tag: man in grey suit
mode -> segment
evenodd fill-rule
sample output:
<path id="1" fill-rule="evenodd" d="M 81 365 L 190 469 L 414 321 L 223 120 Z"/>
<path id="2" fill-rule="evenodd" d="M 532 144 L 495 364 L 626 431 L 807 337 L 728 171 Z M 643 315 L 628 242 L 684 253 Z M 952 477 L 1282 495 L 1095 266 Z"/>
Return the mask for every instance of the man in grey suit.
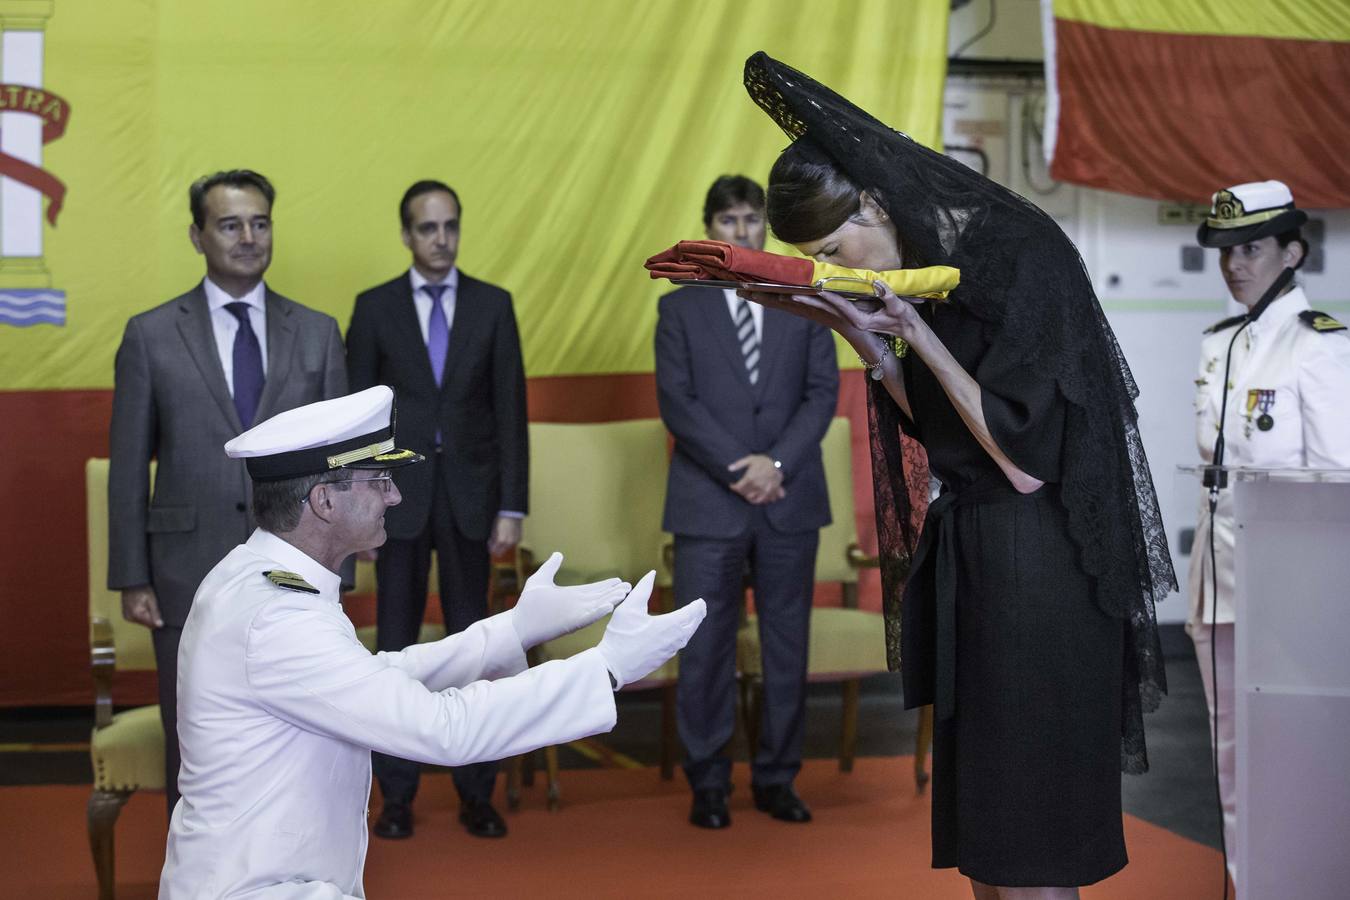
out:
<path id="1" fill-rule="evenodd" d="M 694 795 L 690 822 L 706 829 L 729 826 L 730 761 L 725 752 L 734 730 L 735 638 L 747 566 L 752 577 L 763 655 L 764 697 L 759 742 L 752 761 L 752 790 L 756 807 L 781 821 L 808 822 L 811 814 L 791 784 L 801 765 L 809 620 L 819 528 L 831 521 L 820 444 L 837 405 L 838 375 L 833 338 L 824 326 L 744 301 L 732 291 L 685 286 L 661 298 L 655 341 L 656 379 L 662 419 L 674 438 L 663 527 L 675 535 L 674 590 L 678 606 L 705 597 L 708 618 L 681 654 L 677 699 L 678 726 L 686 749 L 685 771 Z M 765 243 L 764 191 L 744 176 L 722 176 L 710 187 L 703 210 L 707 237 L 760 251 Z"/>
<path id="2" fill-rule="evenodd" d="M 151 627 L 158 669 L 160 707 L 165 736 L 166 796 L 170 815 L 177 800 L 179 757 L 176 721 L 176 671 L 179 640 L 196 589 L 206 574 L 253 530 L 250 481 L 242 460 L 229 459 L 219 448 L 252 425 L 285 410 L 347 393 L 344 347 L 336 321 L 271 291 L 262 280 L 272 255 L 272 185 L 256 171 L 232 170 L 201 178 L 191 186 L 189 239 L 206 261 L 206 278 L 186 293 L 129 320 L 117 354 L 110 438 L 108 588 L 121 591 L 124 618 Z M 159 461 L 152 494 L 148 468 L 152 458 Z"/>

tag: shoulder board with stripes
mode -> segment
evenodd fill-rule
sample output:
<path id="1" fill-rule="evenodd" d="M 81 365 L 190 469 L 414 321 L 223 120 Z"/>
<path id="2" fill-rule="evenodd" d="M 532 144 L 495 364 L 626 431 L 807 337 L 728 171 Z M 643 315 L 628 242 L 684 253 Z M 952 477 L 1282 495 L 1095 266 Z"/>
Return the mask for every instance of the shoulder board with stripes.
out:
<path id="1" fill-rule="evenodd" d="M 295 573 L 278 570 L 269 570 L 262 573 L 270 581 L 279 587 L 289 590 L 313 594 L 317 594 L 321 591 L 305 581 L 303 577 Z"/>
<path id="2" fill-rule="evenodd" d="M 1213 334 L 1224 330 L 1241 322 L 1246 318 L 1246 314 L 1239 314 L 1234 316 L 1224 319 L 1205 329 L 1204 334 Z"/>
<path id="3" fill-rule="evenodd" d="M 1299 313 L 1299 318 L 1312 329 L 1319 332 L 1334 332 L 1347 330 L 1347 326 L 1341 323 L 1326 313 L 1314 310 L 1306 310 Z"/>

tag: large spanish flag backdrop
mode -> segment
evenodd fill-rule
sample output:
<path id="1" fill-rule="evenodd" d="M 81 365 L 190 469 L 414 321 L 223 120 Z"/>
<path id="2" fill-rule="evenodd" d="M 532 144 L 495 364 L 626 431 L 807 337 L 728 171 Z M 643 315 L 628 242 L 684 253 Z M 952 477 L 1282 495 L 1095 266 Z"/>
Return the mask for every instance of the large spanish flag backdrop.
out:
<path id="1" fill-rule="evenodd" d="M 187 186 L 196 176 L 222 168 L 252 167 L 278 186 L 272 288 L 348 323 L 354 294 L 403 270 L 409 261 L 398 235 L 397 200 L 409 182 L 431 176 L 455 185 L 464 203 L 461 267 L 513 291 L 523 338 L 532 418 L 579 421 L 655 414 L 651 342 L 659 285 L 648 280 L 641 260 L 678 239 L 700 236 L 702 192 L 722 172 L 763 176 L 786 139 L 744 94 L 740 67 L 760 48 L 816 76 L 923 142 L 939 138 L 948 1 L 624 0 L 285 0 L 0 0 L 0 496 L 0 705 L 82 702 L 91 697 L 87 645 L 83 463 L 106 453 L 113 359 L 127 317 L 189 289 L 204 271 L 187 238 Z"/>
<path id="2" fill-rule="evenodd" d="M 1289 184 L 1300 207 L 1350 208 L 1350 3 L 1345 0 L 1131 0 L 1045 0 L 1054 14 L 1046 17 L 1046 54 L 1051 116 L 1057 115 L 1057 125 L 1047 126 L 1052 175 L 1060 180 L 1143 197 L 1207 202 L 1212 191 L 1234 184 L 1277 177 Z"/>

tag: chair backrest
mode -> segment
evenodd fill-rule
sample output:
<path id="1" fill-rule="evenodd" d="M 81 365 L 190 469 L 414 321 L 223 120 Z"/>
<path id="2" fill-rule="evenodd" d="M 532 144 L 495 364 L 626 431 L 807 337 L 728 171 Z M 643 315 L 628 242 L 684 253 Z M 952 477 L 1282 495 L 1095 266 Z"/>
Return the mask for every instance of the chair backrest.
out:
<path id="1" fill-rule="evenodd" d="M 821 445 L 830 505 L 832 524 L 820 530 L 815 577 L 816 582 L 835 583 L 855 583 L 858 579 L 858 571 L 848 560 L 849 547 L 857 542 L 853 489 L 851 435 L 850 421 L 843 417 L 837 417 L 832 420 Z"/>
<path id="2" fill-rule="evenodd" d="M 659 418 L 615 422 L 578 424 L 531 423 L 529 427 L 530 453 L 530 512 L 524 523 L 522 544 L 540 563 L 556 549 L 565 555 L 559 583 L 587 581 L 616 576 L 635 581 L 651 569 L 660 569 L 660 555 L 664 541 L 661 524 L 668 467 L 667 431 Z"/>
<path id="3" fill-rule="evenodd" d="M 152 670 L 156 668 L 150 629 L 125 620 L 122 615 L 120 592 L 107 589 L 108 561 L 108 483 L 109 461 L 103 457 L 86 461 L 86 493 L 89 611 L 91 627 L 96 620 L 104 620 L 110 628 L 113 639 L 115 669 L 119 671 Z M 153 484 L 155 463 L 151 463 L 150 477 Z"/>

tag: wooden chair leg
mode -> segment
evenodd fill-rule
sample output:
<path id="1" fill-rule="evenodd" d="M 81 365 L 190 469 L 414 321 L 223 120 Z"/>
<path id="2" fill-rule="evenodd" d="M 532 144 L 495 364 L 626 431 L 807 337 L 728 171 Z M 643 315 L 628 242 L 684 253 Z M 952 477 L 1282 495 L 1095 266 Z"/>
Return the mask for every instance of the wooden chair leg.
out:
<path id="1" fill-rule="evenodd" d="M 131 795 L 131 791 L 109 791 L 95 790 L 89 800 L 87 810 L 88 834 L 99 890 L 99 900 L 113 900 L 115 893 L 115 874 L 114 829 L 121 810 Z"/>
<path id="2" fill-rule="evenodd" d="M 925 792 L 930 777 L 926 767 L 927 759 L 933 736 L 933 708 L 930 704 L 921 708 L 919 714 L 919 724 L 916 737 L 915 758 L 915 775 L 917 792 L 921 795 Z"/>
<path id="3" fill-rule="evenodd" d="M 860 679 L 850 679 L 842 683 L 842 714 L 839 765 L 840 772 L 850 773 L 853 769 L 856 752 L 857 727 L 860 686 Z"/>
<path id="4" fill-rule="evenodd" d="M 544 751 L 540 750 L 535 750 L 521 756 L 521 782 L 524 787 L 532 788 L 534 784 L 538 757 Z"/>
<path id="5" fill-rule="evenodd" d="M 757 676 L 752 676 L 745 679 L 745 689 L 743 707 L 745 733 L 746 737 L 748 758 L 753 763 L 758 746 L 759 728 L 761 719 L 763 696 L 762 680 Z"/>
<path id="6" fill-rule="evenodd" d="M 560 805 L 560 789 L 557 747 L 550 744 L 545 750 L 546 769 L 548 782 L 547 797 L 547 808 L 551 811 L 556 811 Z"/>
<path id="7" fill-rule="evenodd" d="M 676 716 L 676 684 L 672 684 L 662 687 L 662 727 L 660 769 L 661 779 L 668 781 L 673 780 L 677 747 L 679 743 Z"/>

